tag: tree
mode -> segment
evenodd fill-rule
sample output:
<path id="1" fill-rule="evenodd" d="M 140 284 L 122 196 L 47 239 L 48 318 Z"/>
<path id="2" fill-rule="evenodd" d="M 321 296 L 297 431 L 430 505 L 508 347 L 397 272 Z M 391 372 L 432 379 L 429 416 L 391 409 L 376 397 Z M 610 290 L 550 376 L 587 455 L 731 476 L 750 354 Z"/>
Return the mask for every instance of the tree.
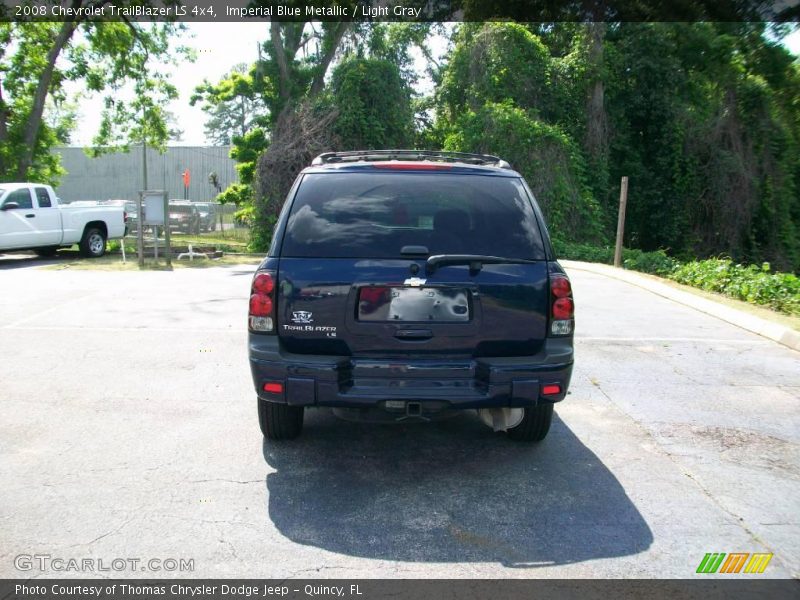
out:
<path id="1" fill-rule="evenodd" d="M 663 248 L 693 256 L 727 254 L 738 260 L 757 262 L 767 260 L 784 269 L 800 268 L 800 203 L 798 199 L 800 118 L 800 72 L 794 58 L 778 43 L 769 39 L 764 23 L 630 24 L 616 26 L 607 37 L 614 50 L 609 66 L 608 105 L 612 131 L 610 158 L 612 179 L 629 174 L 634 192 L 629 202 L 626 235 L 637 247 L 647 250 Z"/>
<path id="2" fill-rule="evenodd" d="M 330 88 L 331 102 L 338 114 L 334 130 L 340 141 L 340 150 L 394 148 L 409 147 L 413 136 L 413 118 L 410 100 L 411 94 L 396 64 L 385 60 L 360 58 L 349 58 L 338 65 L 332 73 Z"/>
<path id="3" fill-rule="evenodd" d="M 381 64 L 365 62 L 354 68 L 367 69 L 378 78 L 374 83 L 400 102 L 393 110 L 401 109 L 396 122 L 384 130 L 386 141 L 404 140 L 410 143 L 413 124 L 405 118 L 411 114 L 409 80 L 416 75 L 411 67 L 412 60 L 408 50 L 409 43 L 423 46 L 429 24 L 358 24 L 351 22 L 274 22 L 270 24 L 268 41 L 263 45 L 265 56 L 249 69 L 253 91 L 266 112 L 265 118 L 259 121 L 260 134 L 254 127 L 245 136 L 232 136 L 232 156 L 237 159 L 242 182 L 221 195 L 220 200 L 254 203 L 253 247 L 263 249 L 269 242 L 272 224 L 294 177 L 307 163 L 306 157 L 316 148 L 330 148 L 333 139 L 340 139 L 336 121 L 343 116 L 341 126 L 354 135 L 358 127 L 364 135 L 372 134 L 363 128 L 363 113 L 350 122 L 336 107 L 336 100 L 325 92 L 332 79 L 328 77 L 333 65 L 348 58 L 381 60 Z M 347 77 L 343 71 L 337 85 L 354 92 L 355 70 Z M 257 164 L 251 161 L 259 143 L 263 144 Z M 255 167 L 256 175 L 251 190 L 248 185 Z M 351 101 L 360 102 L 361 94 L 354 94 Z M 401 123 L 402 133 L 398 135 L 395 125 Z M 288 160 L 286 153 L 290 147 L 293 152 Z M 330 126 L 325 132 L 319 122 Z M 340 93 L 338 101 L 346 100 Z M 373 93 L 364 89 L 368 97 Z M 269 153 L 283 153 L 274 157 Z M 279 173 L 271 171 L 279 166 Z"/>
<path id="4" fill-rule="evenodd" d="M 53 146 L 66 141 L 70 123 L 68 115 L 46 117 L 48 102 L 58 107 L 68 100 L 62 86 L 67 81 L 83 80 L 88 91 L 106 94 L 103 124 L 95 142 L 98 147 L 124 146 L 144 114 L 147 136 L 152 146 L 162 146 L 169 135 L 167 116 L 162 106 L 177 93 L 163 75 L 154 70 L 154 62 L 170 56 L 175 61 L 186 54 L 181 48 L 171 52 L 170 39 L 179 27 L 172 24 L 142 24 L 131 22 L 98 22 L 79 18 L 61 23 L 39 21 L 0 24 L 0 73 L 3 78 L 0 88 L 0 176 L 10 179 L 52 181 L 58 176 L 61 167 L 49 151 Z M 70 7 L 103 6 L 111 0 L 73 0 Z M 126 86 L 132 87 L 136 99 L 128 103 L 120 101 L 117 93 Z"/>
<path id="5" fill-rule="evenodd" d="M 269 111 L 264 99 L 264 90 L 256 90 L 255 80 L 258 76 L 254 65 L 249 73 L 247 65 L 242 63 L 234 66 L 231 71 L 216 84 L 212 84 L 206 80 L 196 90 L 190 101 L 193 106 L 202 101 L 202 109 L 208 116 L 205 126 L 205 137 L 218 145 L 230 145 L 235 136 L 243 137 L 254 128 L 267 126 Z M 262 88 L 270 83 L 267 79 L 262 84 Z"/>
<path id="6" fill-rule="evenodd" d="M 500 154 L 526 175 L 550 219 L 552 235 L 567 241 L 588 242 L 613 236 L 621 175 L 631 179 L 625 237 L 626 245 L 645 250 L 665 249 L 674 254 L 701 257 L 722 254 L 747 262 L 769 261 L 786 271 L 800 269 L 800 77 L 800 63 L 777 41 L 788 29 L 761 23 L 539 23 L 526 26 L 508 23 L 466 23 L 459 26 L 436 89 L 436 120 L 431 130 L 452 149 Z"/>
<path id="7" fill-rule="evenodd" d="M 584 101 L 576 102 L 576 79 L 567 77 L 566 61 L 553 56 L 540 37 L 523 25 L 511 23 L 463 24 L 455 36 L 455 45 L 441 76 L 441 83 L 436 92 L 438 126 L 445 132 L 445 149 L 466 152 L 479 152 L 498 155 L 507 160 L 526 177 L 555 232 L 568 231 L 570 235 L 597 242 L 603 240 L 602 214 L 587 182 L 586 160 L 574 131 L 574 118 L 564 118 L 576 108 L 583 111 Z"/>

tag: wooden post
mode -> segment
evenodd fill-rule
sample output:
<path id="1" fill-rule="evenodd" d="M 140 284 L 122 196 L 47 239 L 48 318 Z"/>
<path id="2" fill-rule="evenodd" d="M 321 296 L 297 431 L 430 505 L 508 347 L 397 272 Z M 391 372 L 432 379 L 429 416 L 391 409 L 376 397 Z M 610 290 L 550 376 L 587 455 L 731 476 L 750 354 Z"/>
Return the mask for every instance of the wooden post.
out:
<path id="1" fill-rule="evenodd" d="M 620 199 L 616 240 L 614 259 L 614 266 L 618 268 L 622 266 L 622 252 L 624 231 L 626 207 L 627 202 L 628 180 L 628 176 L 623 176 L 621 180 Z"/>

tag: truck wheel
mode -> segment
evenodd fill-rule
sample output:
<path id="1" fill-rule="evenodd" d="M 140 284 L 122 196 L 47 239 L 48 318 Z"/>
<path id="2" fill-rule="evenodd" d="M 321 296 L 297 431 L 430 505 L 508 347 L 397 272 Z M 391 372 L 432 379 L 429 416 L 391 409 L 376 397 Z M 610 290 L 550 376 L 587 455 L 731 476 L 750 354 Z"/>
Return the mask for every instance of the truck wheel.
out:
<path id="1" fill-rule="evenodd" d="M 51 257 L 55 256 L 57 251 L 59 247 L 57 246 L 50 246 L 46 247 L 35 248 L 34 251 L 38 256 L 43 257 Z"/>
<path id="2" fill-rule="evenodd" d="M 270 440 L 286 440 L 296 438 L 302 431 L 304 411 L 304 407 L 292 406 L 258 399 L 258 413 L 259 423 L 263 436 Z"/>
<path id="3" fill-rule="evenodd" d="M 91 258 L 97 258 L 103 256 L 106 250 L 106 238 L 103 232 L 97 228 L 88 228 L 85 233 L 79 245 L 80 251 L 83 256 Z"/>
<path id="4" fill-rule="evenodd" d="M 553 403 L 543 403 L 533 407 L 528 407 L 524 409 L 524 415 L 522 421 L 516 426 L 507 430 L 508 437 L 513 440 L 531 442 L 537 442 L 543 440 L 547 435 L 551 425 L 554 407 Z"/>

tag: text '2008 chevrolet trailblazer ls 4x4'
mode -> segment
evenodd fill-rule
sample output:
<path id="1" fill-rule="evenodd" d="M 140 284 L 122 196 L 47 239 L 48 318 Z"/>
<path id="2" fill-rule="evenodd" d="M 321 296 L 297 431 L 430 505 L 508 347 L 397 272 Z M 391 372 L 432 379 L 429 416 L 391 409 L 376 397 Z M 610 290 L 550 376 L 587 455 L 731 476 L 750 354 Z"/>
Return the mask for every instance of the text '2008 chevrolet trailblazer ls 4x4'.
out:
<path id="1" fill-rule="evenodd" d="M 465 409 L 476 409 L 486 424 L 516 440 L 539 441 L 548 433 L 555 403 L 566 396 L 573 364 L 574 307 L 569 279 L 555 259 L 541 211 L 524 179 L 498 157 L 442 152 L 396 151 L 368 151 L 323 154 L 301 173 L 291 189 L 276 226 L 270 251 L 253 278 L 249 307 L 249 357 L 258 399 L 258 415 L 263 434 L 270 439 L 294 438 L 301 432 L 305 408 L 330 407 L 340 417 L 367 420 L 434 419 Z"/>

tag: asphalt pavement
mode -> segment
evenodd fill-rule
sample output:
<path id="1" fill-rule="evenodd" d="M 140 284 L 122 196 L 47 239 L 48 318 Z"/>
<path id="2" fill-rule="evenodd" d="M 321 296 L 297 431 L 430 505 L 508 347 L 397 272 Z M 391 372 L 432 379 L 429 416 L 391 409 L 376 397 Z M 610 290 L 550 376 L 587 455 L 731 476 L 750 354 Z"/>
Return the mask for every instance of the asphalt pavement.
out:
<path id="1" fill-rule="evenodd" d="M 579 270 L 570 270 L 577 304 L 576 366 L 570 395 L 559 405 L 550 436 L 538 446 L 514 443 L 486 428 L 473 413 L 435 424 L 365 425 L 341 421 L 324 411 L 309 412 L 303 436 L 292 443 L 264 444 L 258 429 L 246 349 L 246 305 L 253 266 L 153 272 L 52 271 L 35 268 L 37 261 L 0 259 L 0 577 L 97 576 L 96 570 L 56 571 L 41 561 L 137 559 L 144 562 L 103 574 L 127 577 L 498 577 L 502 578 L 641 577 L 691 578 L 706 552 L 765 552 L 775 554 L 762 577 L 800 576 L 800 353 L 698 311 L 619 280 Z M 193 561 L 191 569 L 164 572 L 163 560 Z"/>

